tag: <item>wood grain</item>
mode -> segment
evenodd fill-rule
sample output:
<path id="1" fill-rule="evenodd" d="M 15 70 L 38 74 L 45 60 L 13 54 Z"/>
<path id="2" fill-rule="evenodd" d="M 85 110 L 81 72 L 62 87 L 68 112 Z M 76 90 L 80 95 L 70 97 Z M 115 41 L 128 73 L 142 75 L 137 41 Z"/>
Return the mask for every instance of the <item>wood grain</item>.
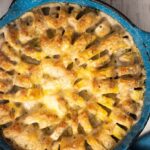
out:
<path id="1" fill-rule="evenodd" d="M 150 0 L 101 0 L 111 5 L 119 10 L 123 13 L 135 24 L 142 29 L 146 31 L 149 31 L 150 33 Z"/>

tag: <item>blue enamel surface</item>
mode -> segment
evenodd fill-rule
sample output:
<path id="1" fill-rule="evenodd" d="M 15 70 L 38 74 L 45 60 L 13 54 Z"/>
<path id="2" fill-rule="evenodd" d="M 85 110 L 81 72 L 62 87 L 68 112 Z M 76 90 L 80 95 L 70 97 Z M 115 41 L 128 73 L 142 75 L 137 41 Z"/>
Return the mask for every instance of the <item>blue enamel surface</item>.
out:
<path id="1" fill-rule="evenodd" d="M 133 37 L 136 44 L 139 49 L 144 62 L 144 66 L 146 70 L 146 76 L 147 74 L 146 82 L 146 86 L 145 99 L 142 113 L 141 118 L 138 122 L 131 130 L 121 143 L 117 146 L 115 150 L 127 150 L 130 145 L 138 134 L 141 132 L 145 125 L 148 119 L 150 112 L 150 33 L 147 33 L 141 30 L 134 26 L 120 15 L 119 13 L 115 11 L 111 8 L 101 3 L 98 3 L 91 0 L 42 0 L 16 0 L 15 2 L 9 10 L 6 16 L 1 20 L 0 21 L 0 28 L 9 23 L 13 20 L 17 18 L 27 11 L 33 8 L 42 4 L 50 2 L 60 2 L 75 3 L 81 5 L 98 9 L 104 12 L 112 17 L 118 21 L 132 36 Z M 0 139 L 0 149 L 1 147 L 5 150 L 10 150 L 10 149 L 2 139 Z"/>
<path id="2" fill-rule="evenodd" d="M 144 149 L 145 150 L 149 150 L 150 148 L 150 144 L 149 140 L 150 142 L 150 137 L 149 133 L 139 138 L 135 145 L 133 146 L 133 150 L 140 150 Z"/>

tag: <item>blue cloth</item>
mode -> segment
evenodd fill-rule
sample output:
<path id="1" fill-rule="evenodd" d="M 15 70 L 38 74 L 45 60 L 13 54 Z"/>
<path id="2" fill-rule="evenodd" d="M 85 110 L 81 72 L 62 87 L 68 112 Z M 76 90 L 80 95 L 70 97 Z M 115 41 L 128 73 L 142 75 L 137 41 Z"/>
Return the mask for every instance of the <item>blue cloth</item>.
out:
<path id="1" fill-rule="evenodd" d="M 138 139 L 137 140 L 133 145 L 131 148 L 131 150 L 150 150 L 150 132 L 144 135 Z"/>

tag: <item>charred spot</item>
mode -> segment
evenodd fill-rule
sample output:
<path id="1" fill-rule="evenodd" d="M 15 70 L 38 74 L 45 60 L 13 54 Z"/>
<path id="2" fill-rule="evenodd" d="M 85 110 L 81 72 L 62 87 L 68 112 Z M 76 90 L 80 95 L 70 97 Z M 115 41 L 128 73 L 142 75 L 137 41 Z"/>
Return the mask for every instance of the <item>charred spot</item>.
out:
<path id="1" fill-rule="evenodd" d="M 60 55 L 53 55 L 54 60 L 55 59 L 59 59 L 60 57 Z"/>
<path id="2" fill-rule="evenodd" d="M 0 39 L 4 39 L 5 35 L 4 37 L 4 33 L 1 33 L 0 35 Z"/>
<path id="3" fill-rule="evenodd" d="M 67 70 L 72 70 L 73 66 L 73 62 L 72 62 L 67 66 Z"/>
<path id="4" fill-rule="evenodd" d="M 32 48 L 34 48 L 38 51 L 41 51 L 40 47 L 40 43 L 38 38 L 33 38 L 35 39 L 30 40 L 26 45 Z"/>
<path id="5" fill-rule="evenodd" d="M 33 18 L 30 16 L 27 17 L 22 19 L 21 18 L 21 23 L 26 25 L 27 26 L 31 26 L 33 23 Z"/>
<path id="6" fill-rule="evenodd" d="M 38 123 L 32 123 L 32 125 L 36 128 L 40 127 L 39 126 Z"/>
<path id="7" fill-rule="evenodd" d="M 87 64 L 85 63 L 81 65 L 79 66 L 85 69 L 87 66 Z"/>
<path id="8" fill-rule="evenodd" d="M 60 6 L 58 6 L 57 5 L 56 10 L 60 10 Z"/>
<path id="9" fill-rule="evenodd" d="M 16 107 L 20 107 L 22 104 L 18 102 L 15 102 Z"/>
<path id="10" fill-rule="evenodd" d="M 50 11 L 50 8 L 49 7 L 46 7 L 42 8 L 42 11 L 45 16 L 48 16 Z"/>
<path id="11" fill-rule="evenodd" d="M 91 97 L 91 96 L 88 92 L 87 90 L 83 90 L 78 93 L 80 97 L 81 97 L 85 100 L 88 101 Z"/>
<path id="12" fill-rule="evenodd" d="M 96 13 L 94 9 L 88 8 L 83 9 L 85 10 L 80 11 L 78 15 L 76 17 L 77 21 L 78 20 L 84 16 L 84 15 L 90 13 L 88 12 L 92 12 Z"/>
<path id="13" fill-rule="evenodd" d="M 80 125 L 82 124 L 79 124 L 78 127 L 78 133 L 81 134 L 85 134 L 84 128 Z"/>
<path id="14" fill-rule="evenodd" d="M 13 118 L 14 118 L 15 114 L 15 112 L 16 112 L 14 108 L 12 108 L 9 113 L 10 117 Z"/>
<path id="15" fill-rule="evenodd" d="M 74 44 L 75 42 L 80 36 L 79 34 L 75 32 L 72 36 L 71 44 Z"/>
<path id="16" fill-rule="evenodd" d="M 102 57 L 108 54 L 110 52 L 107 50 L 105 50 L 100 53 L 100 57 Z"/>
<path id="17" fill-rule="evenodd" d="M 87 141 L 85 141 L 84 146 L 85 146 L 85 150 L 93 150 L 91 146 L 89 145 Z"/>
<path id="18" fill-rule="evenodd" d="M 68 9 L 68 13 L 71 14 L 74 8 L 75 7 L 69 7 Z"/>
<path id="19" fill-rule="evenodd" d="M 125 39 L 129 39 L 129 37 L 130 36 L 126 35 L 122 37 Z"/>
<path id="20" fill-rule="evenodd" d="M 89 118 L 89 120 L 93 128 L 97 128 L 101 123 L 100 121 L 97 121 L 96 117 L 94 117 L 96 116 L 90 113 L 88 116 Z"/>
<path id="21" fill-rule="evenodd" d="M 21 88 L 21 87 L 14 85 L 10 91 L 9 92 L 9 93 L 14 94 L 20 90 Z"/>
<path id="22" fill-rule="evenodd" d="M 110 136 L 116 141 L 117 144 L 119 141 L 119 139 L 113 135 Z"/>
<path id="23" fill-rule="evenodd" d="M 95 40 L 88 44 L 85 49 L 87 49 L 98 43 L 99 43 L 99 39 L 95 39 Z"/>
<path id="24" fill-rule="evenodd" d="M 9 100 L 0 100 L 0 105 L 3 104 L 1 105 L 9 103 Z"/>
<path id="25" fill-rule="evenodd" d="M 57 18 L 59 18 L 59 14 L 58 13 L 54 13 L 53 12 L 52 17 Z"/>
<path id="26" fill-rule="evenodd" d="M 43 134 L 50 135 L 53 131 L 52 127 L 47 127 L 41 130 L 45 133 Z"/>
<path id="27" fill-rule="evenodd" d="M 125 126 L 118 123 L 117 124 L 118 126 L 126 131 L 129 129 Z"/>
<path id="28" fill-rule="evenodd" d="M 134 90 L 140 91 L 144 89 L 141 87 L 136 87 L 138 88 L 134 88 Z"/>
<path id="29" fill-rule="evenodd" d="M 71 127 L 67 127 L 69 128 L 65 129 L 61 136 L 64 137 L 69 137 L 73 135 L 73 132 Z"/>
<path id="30" fill-rule="evenodd" d="M 133 120 L 137 120 L 137 116 L 135 114 L 131 113 L 129 113 L 129 115 Z"/>
<path id="31" fill-rule="evenodd" d="M 76 80 L 75 79 L 74 85 L 81 81 L 83 79 L 80 78 Z"/>
<path id="32" fill-rule="evenodd" d="M 50 37 L 50 39 L 54 37 L 56 33 L 56 30 L 50 29 L 49 28 L 46 32 L 49 39 Z"/>
<path id="33" fill-rule="evenodd" d="M 45 59 L 50 59 L 51 57 L 50 56 L 46 56 Z"/>
<path id="34" fill-rule="evenodd" d="M 85 11 L 81 11 L 81 13 L 80 11 L 76 17 L 77 21 L 78 20 L 85 14 Z"/>
<path id="35" fill-rule="evenodd" d="M 99 59 L 100 55 L 101 54 L 97 54 L 90 58 L 91 60 L 95 60 Z"/>
<path id="36" fill-rule="evenodd" d="M 62 36 L 65 34 L 65 30 L 63 28 L 62 32 Z"/>
<path id="37" fill-rule="evenodd" d="M 29 56 L 24 55 L 23 54 L 21 58 L 22 60 L 23 61 L 29 64 L 39 65 L 40 63 L 41 62 Z"/>
<path id="38" fill-rule="evenodd" d="M 98 103 L 98 105 L 104 109 L 104 110 L 108 112 L 109 115 L 111 112 L 111 110 L 105 106 L 101 104 Z"/>

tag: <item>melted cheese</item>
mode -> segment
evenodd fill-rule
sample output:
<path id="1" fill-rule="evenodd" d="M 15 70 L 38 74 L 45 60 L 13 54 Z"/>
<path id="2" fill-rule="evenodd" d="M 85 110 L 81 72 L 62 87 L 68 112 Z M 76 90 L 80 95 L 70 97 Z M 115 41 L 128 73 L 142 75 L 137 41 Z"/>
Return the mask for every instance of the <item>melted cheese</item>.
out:
<path id="1" fill-rule="evenodd" d="M 7 124 L 3 131 L 5 137 L 18 145 L 21 149 L 28 150 L 41 150 L 45 149 L 50 150 L 83 150 L 87 149 L 85 140 L 93 150 L 110 150 L 114 148 L 116 144 L 115 138 L 119 141 L 123 139 L 127 132 L 124 128 L 130 129 L 135 123 L 139 117 L 143 103 L 145 73 L 143 68 L 143 64 L 140 56 L 132 38 L 117 21 L 105 14 L 96 10 L 78 6 L 79 5 L 62 3 L 58 4 L 54 3 L 41 6 L 26 13 L 16 20 L 0 30 L 0 111 L 0 121 L 2 125 Z"/>

